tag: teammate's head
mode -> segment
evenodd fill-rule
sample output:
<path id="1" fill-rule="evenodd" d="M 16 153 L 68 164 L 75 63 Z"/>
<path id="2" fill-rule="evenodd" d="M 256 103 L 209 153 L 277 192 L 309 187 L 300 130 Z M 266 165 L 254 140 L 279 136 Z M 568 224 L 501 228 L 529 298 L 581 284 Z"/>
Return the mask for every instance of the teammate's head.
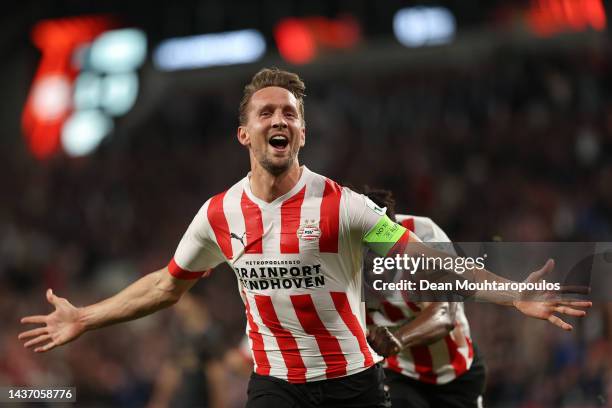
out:
<path id="1" fill-rule="evenodd" d="M 367 185 L 363 186 L 363 194 L 370 198 L 374 203 L 380 207 L 387 207 L 386 214 L 390 219 L 395 220 L 395 205 L 396 203 L 392 192 L 384 189 L 372 188 Z"/>
<path id="2" fill-rule="evenodd" d="M 296 74 L 274 68 L 260 70 L 245 87 L 239 110 L 239 126 L 237 136 L 240 143 L 249 148 L 252 165 L 259 165 L 273 175 L 280 175 L 296 163 L 299 150 L 305 143 L 304 105 L 303 101 L 305 85 Z"/>

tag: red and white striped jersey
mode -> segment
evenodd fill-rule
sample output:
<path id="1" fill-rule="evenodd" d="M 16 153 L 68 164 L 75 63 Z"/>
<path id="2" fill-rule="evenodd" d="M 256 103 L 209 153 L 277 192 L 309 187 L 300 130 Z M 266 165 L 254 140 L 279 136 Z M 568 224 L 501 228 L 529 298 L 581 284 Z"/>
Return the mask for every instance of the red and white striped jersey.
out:
<path id="1" fill-rule="evenodd" d="M 435 384 L 444 384 L 449 382 L 466 372 L 471 366 L 474 356 L 469 324 L 464 311 L 463 303 L 457 303 L 455 328 L 444 338 L 427 346 L 418 346 L 403 350 L 397 355 L 389 357 L 384 361 L 384 367 L 423 382 Z M 391 291 L 385 293 L 386 298 L 382 299 L 372 296 L 368 296 L 367 315 L 368 324 L 389 327 L 392 332 L 412 320 L 420 313 L 422 305 L 417 302 L 411 302 L 407 292 Z M 429 218 L 404 215 L 397 215 L 396 220 L 413 233 L 424 242 L 450 243 L 449 239 L 442 229 Z"/>
<path id="2" fill-rule="evenodd" d="M 365 335 L 365 308 L 361 300 L 362 280 L 363 238 L 379 221 L 385 213 L 367 198 L 303 167 L 302 174 L 297 184 L 286 194 L 269 203 L 262 201 L 252 194 L 248 176 L 223 193 L 215 196 L 204 204 L 185 233 L 169 265 L 169 272 L 180 278 L 198 278 L 206 270 L 224 261 L 232 267 L 238 280 L 238 287 L 246 309 L 247 333 L 253 357 L 255 373 L 277 377 L 295 383 L 345 376 L 364 370 L 382 359 L 368 345 Z"/>

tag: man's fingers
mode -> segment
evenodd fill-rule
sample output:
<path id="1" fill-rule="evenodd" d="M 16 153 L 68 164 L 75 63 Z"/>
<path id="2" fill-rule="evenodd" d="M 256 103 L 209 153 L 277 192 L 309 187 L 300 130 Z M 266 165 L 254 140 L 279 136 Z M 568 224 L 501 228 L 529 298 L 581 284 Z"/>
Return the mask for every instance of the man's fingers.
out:
<path id="1" fill-rule="evenodd" d="M 586 311 L 572 308 L 571 307 L 563 306 L 558 306 L 554 308 L 556 312 L 571 316 L 578 317 L 582 317 L 586 315 Z"/>
<path id="2" fill-rule="evenodd" d="M 52 337 L 48 334 L 44 334 L 44 335 L 39 336 L 29 341 L 24 344 L 24 347 L 28 348 L 35 345 L 39 344 L 45 341 L 50 339 Z"/>
<path id="3" fill-rule="evenodd" d="M 564 330 L 569 331 L 570 331 L 574 328 L 572 326 L 558 317 L 554 315 L 550 315 L 547 320 L 551 323 L 559 327 Z"/>
<path id="4" fill-rule="evenodd" d="M 35 348 L 34 351 L 35 352 L 37 353 L 44 352 L 48 351 L 56 347 L 56 343 L 53 341 L 52 341 L 47 344 L 41 347 Z"/>
<path id="5" fill-rule="evenodd" d="M 28 316 L 21 319 L 21 323 L 25 324 L 29 323 L 36 324 L 41 323 L 45 323 L 46 321 L 46 316 L 42 315 L 37 315 L 33 316 Z"/>
<path id="6" fill-rule="evenodd" d="M 558 305 L 575 307 L 584 308 L 588 308 L 592 307 L 592 302 L 590 301 L 578 300 L 562 300 L 558 302 L 557 301 Z"/>
<path id="7" fill-rule="evenodd" d="M 43 328 L 38 328 L 23 332 L 18 335 L 18 339 L 22 340 L 28 338 L 36 336 L 47 333 L 47 328 L 45 327 L 41 327 Z"/>

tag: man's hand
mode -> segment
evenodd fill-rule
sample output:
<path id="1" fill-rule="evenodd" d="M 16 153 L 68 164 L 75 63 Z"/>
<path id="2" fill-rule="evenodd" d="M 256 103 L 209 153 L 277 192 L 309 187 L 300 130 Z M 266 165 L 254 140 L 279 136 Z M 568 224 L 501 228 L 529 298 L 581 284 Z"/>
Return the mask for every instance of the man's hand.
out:
<path id="1" fill-rule="evenodd" d="M 45 352 L 74 340 L 84 333 L 85 328 L 79 321 L 79 313 L 77 308 L 70 303 L 67 299 L 58 297 L 54 295 L 51 289 L 48 289 L 46 293 L 47 300 L 55 307 L 55 311 L 45 316 L 41 315 L 31 316 L 25 317 L 21 319 L 21 324 L 44 324 L 44 326 L 20 333 L 18 338 L 25 341 L 24 346 L 28 348 L 38 346 L 33 350 L 36 352 Z"/>
<path id="2" fill-rule="evenodd" d="M 524 292 L 519 300 L 513 302 L 514 306 L 525 315 L 539 319 L 546 320 L 564 330 L 570 331 L 574 328 L 553 313 L 558 313 L 576 317 L 582 317 L 586 315 L 586 311 L 580 308 L 588 308 L 592 306 L 592 302 L 579 300 L 565 300 L 560 297 L 558 292 L 542 291 L 544 292 Z M 544 276 L 554 268 L 554 261 L 549 259 L 542 268 L 530 274 L 524 282 L 531 283 L 536 283 L 542 280 Z M 567 293 L 583 294 L 588 293 L 588 288 L 576 287 L 570 288 L 562 288 L 561 293 Z"/>
<path id="3" fill-rule="evenodd" d="M 384 357 L 387 357 L 391 355 L 398 354 L 402 347 L 400 341 L 385 327 L 377 326 L 369 332 L 367 339 L 371 347 L 380 355 Z"/>

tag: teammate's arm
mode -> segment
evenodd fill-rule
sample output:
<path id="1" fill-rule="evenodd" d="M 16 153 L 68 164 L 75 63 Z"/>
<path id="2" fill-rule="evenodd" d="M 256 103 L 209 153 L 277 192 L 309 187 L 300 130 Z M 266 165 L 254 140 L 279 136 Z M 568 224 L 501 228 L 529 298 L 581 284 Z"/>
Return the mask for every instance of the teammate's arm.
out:
<path id="1" fill-rule="evenodd" d="M 455 325 L 455 313 L 457 305 L 453 302 L 423 302 L 422 307 L 422 311 L 411 321 L 400 328 L 395 334 L 401 344 L 402 348 L 417 346 L 428 345 L 433 343 L 443 338 L 452 331 Z"/>
<path id="2" fill-rule="evenodd" d="M 74 340 L 87 331 L 122 322 L 139 318 L 147 315 L 176 303 L 185 292 L 196 283 L 197 279 L 178 279 L 171 275 L 167 267 L 144 276 L 117 294 L 96 304 L 83 307 L 75 307 L 67 299 L 56 296 L 49 288 L 46 294 L 47 300 L 56 308 L 53 312 L 47 315 L 28 316 L 21 319 L 21 323 L 43 324 L 44 326 L 20 333 L 18 338 L 25 341 L 24 346 L 28 348 L 35 347 L 34 352 L 45 352 Z"/>
<path id="3" fill-rule="evenodd" d="M 424 302 L 420 303 L 422 310 L 414 319 L 400 327 L 393 335 L 385 327 L 376 327 L 371 329 L 368 338 L 369 343 L 376 352 L 386 357 L 390 355 L 396 354 L 405 348 L 416 346 L 422 346 L 431 344 L 443 338 L 454 329 L 455 321 L 455 313 L 457 305 L 453 302 Z"/>

